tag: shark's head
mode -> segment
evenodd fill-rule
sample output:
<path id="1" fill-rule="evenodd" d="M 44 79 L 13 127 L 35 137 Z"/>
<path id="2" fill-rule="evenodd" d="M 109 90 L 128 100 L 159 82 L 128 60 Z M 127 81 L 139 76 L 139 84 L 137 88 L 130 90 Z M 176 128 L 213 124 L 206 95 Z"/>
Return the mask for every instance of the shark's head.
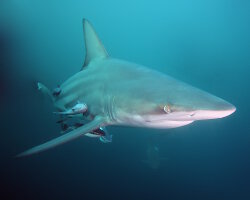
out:
<path id="1" fill-rule="evenodd" d="M 159 104 L 159 114 L 155 114 L 160 118 L 162 117 L 170 120 L 179 121 L 189 121 L 213 119 L 222 118 L 227 116 L 231 114 L 236 110 L 235 106 L 224 100 L 220 98 L 198 89 L 187 85 L 185 89 L 180 89 L 183 91 L 177 91 L 171 95 L 171 98 L 167 95 L 166 99 L 168 99 L 165 104 Z"/>
<path id="2" fill-rule="evenodd" d="M 186 125 L 191 123 L 197 120 L 204 120 L 222 118 L 232 114 L 236 110 L 235 106 L 220 98 L 199 89 L 191 86 L 182 82 L 172 79 L 168 77 L 166 85 L 158 85 L 156 80 L 156 86 L 151 81 L 152 88 L 150 88 L 150 83 L 146 88 L 144 87 L 138 90 L 136 97 L 137 101 L 133 101 L 133 109 L 128 112 L 132 113 L 132 120 L 135 125 L 150 127 L 161 128 L 172 128 Z"/>

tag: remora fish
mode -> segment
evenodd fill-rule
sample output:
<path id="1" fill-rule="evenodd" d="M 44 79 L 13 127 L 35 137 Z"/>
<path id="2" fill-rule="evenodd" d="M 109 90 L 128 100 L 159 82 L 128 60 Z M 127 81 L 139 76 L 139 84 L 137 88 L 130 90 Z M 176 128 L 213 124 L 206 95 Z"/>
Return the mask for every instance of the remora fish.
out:
<path id="1" fill-rule="evenodd" d="M 32 148 L 18 155 L 19 156 L 25 156 L 43 151 L 59 145 L 77 138 L 101 127 L 112 125 L 120 125 L 159 128 L 173 128 L 183 126 L 191 123 L 197 120 L 201 120 L 221 118 L 225 117 L 233 113 L 236 109 L 233 105 L 220 98 L 184 83 L 164 74 L 137 64 L 112 58 L 108 54 L 90 23 L 84 19 L 83 22 L 83 27 L 85 38 L 85 46 L 86 50 L 85 61 L 81 71 L 77 73 L 64 82 L 60 87 L 61 91 L 54 96 L 44 85 L 39 84 L 41 90 L 51 98 L 56 108 L 62 112 L 70 109 L 79 102 L 84 102 L 87 106 L 91 119 L 88 123 L 61 136 L 38 146 Z"/>
<path id="2" fill-rule="evenodd" d="M 54 112 L 55 114 L 64 115 L 73 115 L 85 113 L 87 110 L 87 105 L 83 103 L 78 103 L 70 109 L 66 111 L 62 112 Z"/>

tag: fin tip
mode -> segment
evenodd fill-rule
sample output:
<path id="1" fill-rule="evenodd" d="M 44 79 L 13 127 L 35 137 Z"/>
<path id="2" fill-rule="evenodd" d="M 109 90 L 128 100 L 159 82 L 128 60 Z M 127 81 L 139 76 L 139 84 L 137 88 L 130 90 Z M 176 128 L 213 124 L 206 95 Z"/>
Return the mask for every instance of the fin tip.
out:
<path id="1" fill-rule="evenodd" d="M 40 82 L 37 82 L 37 89 L 40 90 L 41 90 L 42 86 Z"/>

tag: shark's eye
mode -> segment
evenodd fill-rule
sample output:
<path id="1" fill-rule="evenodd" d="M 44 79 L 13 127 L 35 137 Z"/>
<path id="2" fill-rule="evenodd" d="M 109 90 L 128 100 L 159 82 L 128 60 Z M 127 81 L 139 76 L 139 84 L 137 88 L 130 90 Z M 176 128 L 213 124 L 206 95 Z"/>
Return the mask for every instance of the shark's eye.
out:
<path id="1" fill-rule="evenodd" d="M 171 113 L 171 109 L 169 105 L 165 105 L 163 109 L 164 109 L 164 110 L 167 114 Z"/>

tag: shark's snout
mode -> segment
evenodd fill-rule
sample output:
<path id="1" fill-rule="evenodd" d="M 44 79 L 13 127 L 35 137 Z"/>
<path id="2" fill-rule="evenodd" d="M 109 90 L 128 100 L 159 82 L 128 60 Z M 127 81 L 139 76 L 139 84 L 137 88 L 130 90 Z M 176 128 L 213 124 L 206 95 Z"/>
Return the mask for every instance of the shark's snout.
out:
<path id="1" fill-rule="evenodd" d="M 206 110 L 207 109 L 201 110 L 196 110 L 193 114 L 192 118 L 195 120 L 213 119 L 222 118 L 230 115 L 236 111 L 236 107 L 233 105 L 225 101 L 226 102 L 220 103 L 220 106 L 214 109 L 210 109 Z"/>
<path id="2" fill-rule="evenodd" d="M 213 119 L 222 118 L 230 115 L 236 111 L 236 107 L 223 99 L 216 96 L 200 90 L 192 88 L 189 88 L 189 93 L 186 94 L 184 98 L 180 99 L 177 100 L 179 100 L 177 105 L 175 106 L 177 107 L 176 111 L 185 114 L 181 117 L 181 118 L 187 120 L 187 115 L 184 115 L 188 114 L 190 119 L 194 120 L 200 120 Z M 187 88 L 185 91 L 188 91 L 188 85 Z"/>

